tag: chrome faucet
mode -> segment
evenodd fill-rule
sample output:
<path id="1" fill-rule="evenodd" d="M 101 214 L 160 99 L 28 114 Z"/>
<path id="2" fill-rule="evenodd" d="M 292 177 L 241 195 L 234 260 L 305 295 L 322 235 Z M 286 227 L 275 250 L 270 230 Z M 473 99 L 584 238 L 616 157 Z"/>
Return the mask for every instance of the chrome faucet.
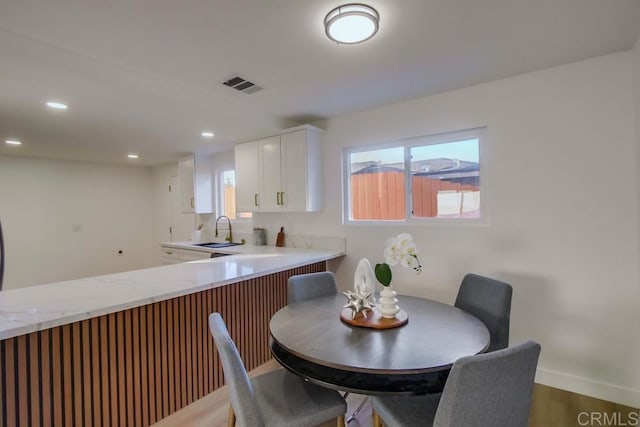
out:
<path id="1" fill-rule="evenodd" d="M 227 216 L 223 215 L 219 216 L 216 220 L 215 227 L 215 237 L 218 237 L 218 223 L 220 219 L 226 219 L 228 223 L 228 234 L 226 238 L 225 236 L 225 241 L 232 242 L 232 226 L 230 220 Z"/>

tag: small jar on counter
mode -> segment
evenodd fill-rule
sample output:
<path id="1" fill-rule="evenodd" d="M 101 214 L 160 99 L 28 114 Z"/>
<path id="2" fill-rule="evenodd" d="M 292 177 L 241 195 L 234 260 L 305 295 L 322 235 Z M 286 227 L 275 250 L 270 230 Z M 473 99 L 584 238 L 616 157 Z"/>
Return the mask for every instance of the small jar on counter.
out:
<path id="1" fill-rule="evenodd" d="M 253 229 L 253 244 L 256 246 L 262 246 L 266 245 L 266 232 L 264 228 L 261 228 L 257 227 Z"/>

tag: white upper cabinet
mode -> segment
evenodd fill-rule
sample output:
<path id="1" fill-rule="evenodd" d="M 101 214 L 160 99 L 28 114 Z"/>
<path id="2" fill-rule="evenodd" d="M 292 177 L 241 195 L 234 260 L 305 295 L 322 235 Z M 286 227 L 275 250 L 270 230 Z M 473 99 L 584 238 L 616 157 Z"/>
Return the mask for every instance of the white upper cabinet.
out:
<path id="1" fill-rule="evenodd" d="M 323 180 L 322 169 L 321 133 L 302 130 L 286 134 L 281 136 L 282 190 L 280 201 L 283 210 L 291 212 L 318 211 L 322 210 L 322 184 Z"/>
<path id="2" fill-rule="evenodd" d="M 179 165 L 181 211 L 184 213 L 189 213 L 206 214 L 214 212 L 214 203 L 213 188 L 214 176 L 212 168 L 212 156 L 206 156 L 194 155 L 180 160 Z"/>
<path id="3" fill-rule="evenodd" d="M 258 141 L 235 145 L 235 152 L 236 191 L 236 211 L 241 212 L 254 212 L 259 211 L 260 205 L 258 163 L 259 158 L 258 147 Z"/>
<path id="4" fill-rule="evenodd" d="M 180 196 L 180 208 L 183 213 L 193 213 L 195 208 L 195 198 L 194 175 L 194 159 L 192 155 L 191 157 L 184 158 L 179 161 Z"/>
<path id="5" fill-rule="evenodd" d="M 259 166 L 260 186 L 260 211 L 267 212 L 274 212 L 282 210 L 280 202 L 280 196 L 283 188 L 282 183 L 281 142 L 281 136 L 272 137 L 258 140 L 260 159 Z"/>
<path id="6" fill-rule="evenodd" d="M 238 211 L 267 212 L 309 212 L 322 210 L 322 161 L 321 130 L 312 126 L 304 126 L 289 130 L 284 133 L 255 141 L 236 145 L 235 159 L 236 163 L 237 207 Z"/>

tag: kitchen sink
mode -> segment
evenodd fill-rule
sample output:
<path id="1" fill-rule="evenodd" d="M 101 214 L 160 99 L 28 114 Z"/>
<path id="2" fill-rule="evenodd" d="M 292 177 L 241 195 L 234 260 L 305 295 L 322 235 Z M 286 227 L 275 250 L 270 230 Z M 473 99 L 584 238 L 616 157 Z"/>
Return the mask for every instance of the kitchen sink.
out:
<path id="1" fill-rule="evenodd" d="M 234 246 L 241 245 L 241 243 L 226 242 L 218 243 L 212 242 L 208 242 L 210 243 L 203 243 L 193 244 L 194 246 L 198 246 L 203 247 L 216 249 L 214 248 L 222 248 Z"/>

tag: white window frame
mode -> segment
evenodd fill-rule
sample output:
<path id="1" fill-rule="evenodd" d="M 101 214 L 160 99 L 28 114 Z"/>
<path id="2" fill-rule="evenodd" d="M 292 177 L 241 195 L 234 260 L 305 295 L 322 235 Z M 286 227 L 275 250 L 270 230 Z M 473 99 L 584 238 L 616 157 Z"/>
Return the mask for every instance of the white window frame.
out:
<path id="1" fill-rule="evenodd" d="M 488 172 L 488 144 L 486 135 L 487 129 L 483 127 L 416 137 L 411 137 L 389 142 L 344 147 L 342 156 L 343 224 L 348 225 L 400 225 L 404 224 L 417 225 L 444 225 L 467 226 L 489 226 L 489 197 Z M 410 148 L 467 140 L 477 138 L 479 146 L 479 153 L 481 196 L 480 218 L 452 218 L 412 217 L 412 190 L 411 179 L 410 160 Z M 387 149 L 396 147 L 403 147 L 404 151 L 405 173 L 405 219 L 399 220 L 352 220 L 350 199 L 351 191 L 350 166 L 350 158 L 351 154 L 368 151 Z"/>
<path id="2" fill-rule="evenodd" d="M 230 165 L 226 167 L 220 167 L 215 170 L 215 187 L 216 209 L 216 216 L 218 217 L 224 214 L 223 208 L 224 202 L 224 181 L 222 177 L 225 172 L 234 171 L 235 174 L 235 169 L 234 165 Z M 239 213 L 236 209 L 236 218 L 229 220 L 233 223 L 252 223 L 252 217 L 247 218 L 243 218 L 238 216 Z"/>

